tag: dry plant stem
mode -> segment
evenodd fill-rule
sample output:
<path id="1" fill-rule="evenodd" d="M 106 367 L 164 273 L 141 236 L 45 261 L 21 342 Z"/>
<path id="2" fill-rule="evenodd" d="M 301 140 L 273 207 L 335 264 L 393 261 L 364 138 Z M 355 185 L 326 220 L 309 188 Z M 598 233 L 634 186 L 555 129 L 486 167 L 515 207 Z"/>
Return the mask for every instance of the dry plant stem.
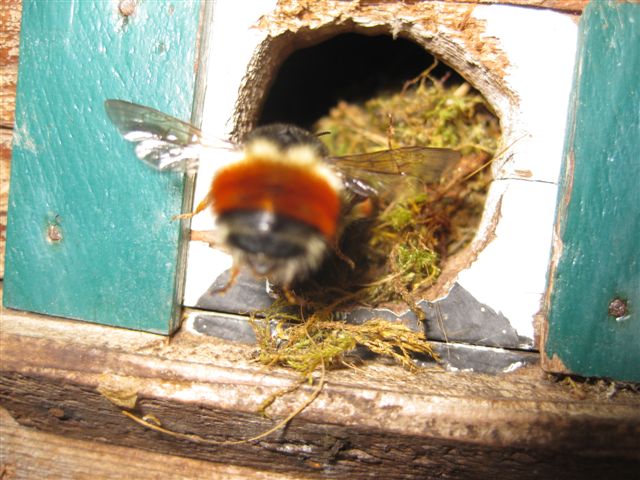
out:
<path id="1" fill-rule="evenodd" d="M 305 401 L 285 418 L 269 429 L 251 438 L 234 441 L 220 441 L 204 438 L 198 435 L 181 433 L 167 429 L 149 420 L 147 416 L 140 417 L 126 410 L 121 410 L 122 414 L 143 426 L 150 429 L 173 437 L 198 443 L 214 445 L 238 445 L 258 441 L 283 428 L 294 418 L 298 415 L 316 399 L 324 387 L 325 379 L 325 367 L 323 362 L 321 365 L 321 374 L 317 386 Z M 280 396 L 298 388 L 301 383 L 297 383 L 293 389 L 289 389 L 274 396 Z"/>

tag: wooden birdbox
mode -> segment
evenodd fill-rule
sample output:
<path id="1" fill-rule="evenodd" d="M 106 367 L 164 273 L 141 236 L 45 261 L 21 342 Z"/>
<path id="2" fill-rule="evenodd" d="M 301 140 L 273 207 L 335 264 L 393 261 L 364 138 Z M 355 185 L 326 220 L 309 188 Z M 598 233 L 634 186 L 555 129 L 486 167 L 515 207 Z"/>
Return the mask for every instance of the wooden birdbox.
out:
<path id="1" fill-rule="evenodd" d="M 640 4 L 629 1 L 544 0 L 390 2 L 277 0 L 272 2 L 103 0 L 23 0 L 18 69 L 18 7 L 2 0 L 0 37 L 0 98 L 3 102 L 0 132 L 2 175 L 0 214 L 5 210 L 10 150 L 12 155 L 0 339 L 0 472 L 33 477 L 83 476 L 148 478 L 182 476 L 353 478 L 376 475 L 386 478 L 468 478 L 501 477 L 632 478 L 637 470 L 640 414 L 637 386 L 627 383 L 640 380 L 640 279 L 639 246 L 640 56 Z M 256 324 L 274 338 L 283 324 L 273 325 L 249 314 L 273 308 L 274 288 L 244 271 L 226 293 L 219 292 L 231 275 L 232 257 L 206 242 L 216 220 L 206 211 L 189 223 L 171 220 L 205 198 L 217 169 L 234 153 L 224 147 L 200 163 L 197 175 L 159 172 L 145 166 L 107 118 L 103 101 L 115 98 L 147 105 L 195 125 L 207 138 L 235 143 L 258 125 L 282 120 L 308 127 L 334 105 L 371 101 L 390 78 L 410 87 L 433 62 L 438 85 L 454 82 L 460 94 L 476 89 L 488 116 L 502 130 L 494 159 L 483 163 L 489 178 L 486 199 L 474 216 L 469 242 L 444 261 L 439 279 L 409 302 L 359 305 L 331 312 L 341 325 L 360 326 L 370 319 L 382 319 L 426 335 L 441 364 L 413 356 L 403 367 L 374 359 L 352 347 L 342 358 L 352 369 L 325 362 L 306 376 L 273 361 L 269 369 L 256 363 Z M 403 115 L 385 115 L 380 143 L 391 145 Z M 566 374 L 605 377 L 614 381 L 561 379 Z M 17 75 L 15 126 L 9 99 Z M 60 464 L 61 444 L 70 452 Z"/>
<path id="2" fill-rule="evenodd" d="M 501 121 L 503 149 L 491 165 L 493 178 L 476 236 L 438 285 L 437 294 L 417 302 L 427 317 L 423 327 L 410 309 L 357 308 L 346 315 L 354 321 L 380 316 L 425 330 L 430 339 L 445 344 L 451 367 L 505 370 L 533 361 L 541 332 L 550 332 L 548 350 L 554 345 L 554 328 L 548 329 L 544 306 L 576 311 L 561 300 L 567 287 L 560 281 L 547 282 L 550 259 L 553 255 L 552 274 L 567 273 L 558 249 L 552 250 L 557 198 L 566 206 L 569 190 L 578 191 L 571 147 L 583 116 L 594 112 L 580 108 L 579 87 L 589 73 L 574 68 L 578 38 L 580 42 L 579 63 L 600 39 L 588 25 L 613 6 L 592 6 L 579 33 L 575 19 L 560 11 L 528 9 L 512 5 L 463 5 L 455 2 L 371 5 L 327 2 L 311 6 L 304 2 L 254 3 L 239 11 L 231 1 L 201 8 L 196 1 L 173 4 L 123 3 L 116 12 L 104 2 L 76 4 L 27 2 L 24 10 L 7 254 L 4 302 L 9 307 L 168 334 L 177 328 L 181 306 L 195 308 L 188 325 L 199 331 L 214 332 L 234 321 L 228 316 L 267 306 L 273 301 L 259 280 L 243 277 L 227 295 L 215 294 L 216 286 L 227 278 L 231 260 L 225 253 L 189 237 L 172 216 L 205 196 L 214 170 L 225 158 L 201 164 L 194 196 L 189 178 L 178 175 L 158 175 L 133 160 L 131 151 L 107 122 L 101 104 L 105 98 L 122 98 L 151 106 L 198 124 L 212 138 L 239 138 L 266 116 L 289 110 L 312 111 L 314 96 L 339 94 L 328 90 L 301 91 L 300 83 L 279 97 L 269 91 L 280 88 L 289 56 L 307 57 L 305 83 L 323 73 L 329 78 L 344 75 L 327 63 L 314 72 L 314 49 L 336 38 L 335 56 L 359 54 L 339 44 L 345 33 L 364 39 L 358 49 L 376 48 L 371 39 L 386 36 L 389 42 L 409 41 L 443 61 L 483 94 Z M 615 318 L 632 318 L 637 290 L 632 287 L 637 271 L 632 261 L 630 277 L 607 295 L 626 312 Z M 625 331 L 621 338 L 635 339 L 634 321 L 617 320 L 612 330 Z M 203 215 L 192 220 L 193 230 L 214 229 L 212 216 Z M 623 27 L 620 51 L 636 39 L 633 27 Z M 246 323 L 234 334 L 219 332 L 237 340 L 253 340 Z M 616 207 L 634 203 L 629 194 L 609 197 Z M 629 138 L 633 138 L 634 102 L 629 102 Z M 621 61 L 631 73 L 637 65 L 622 54 Z M 569 209 L 562 207 L 557 220 L 561 226 Z M 636 378 L 637 367 L 621 375 L 626 379 Z M 635 220 L 631 209 L 625 218 L 633 230 Z M 638 7 L 625 4 L 627 10 L 632 19 Z M 575 109 L 568 113 L 573 84 Z M 627 265 L 632 248 L 618 259 Z M 64 23 L 67 18 L 83 18 L 88 20 Z M 564 193 L 557 197 L 561 178 Z M 631 363 L 625 353 L 620 363 Z M 561 365 L 560 359 L 545 364 Z"/>

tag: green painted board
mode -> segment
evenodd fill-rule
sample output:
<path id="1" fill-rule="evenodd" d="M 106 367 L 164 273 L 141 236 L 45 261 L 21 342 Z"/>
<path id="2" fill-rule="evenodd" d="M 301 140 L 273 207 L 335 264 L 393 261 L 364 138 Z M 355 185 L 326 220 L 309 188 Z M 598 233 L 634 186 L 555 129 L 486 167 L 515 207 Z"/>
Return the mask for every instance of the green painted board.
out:
<path id="1" fill-rule="evenodd" d="M 564 365 L 559 370 L 586 376 L 608 377 L 619 380 L 640 381 L 640 4 L 615 1 L 593 1 L 586 8 L 581 19 L 576 73 L 565 153 L 564 181 L 561 186 L 557 222 L 562 248 L 555 252 L 560 255 L 551 283 L 552 292 L 548 315 L 548 335 L 545 345 L 545 353 L 550 365 Z"/>
<path id="2" fill-rule="evenodd" d="M 196 48 L 200 9 L 199 0 L 139 1 L 132 15 L 124 18 L 114 0 L 23 0 L 23 5 L 15 131 L 11 175 L 4 290 L 4 303 L 7 307 L 166 334 L 176 327 L 178 312 L 176 297 L 180 252 L 181 226 L 170 218 L 181 210 L 184 181 L 180 174 L 159 174 L 137 160 L 129 142 L 125 142 L 105 114 L 103 103 L 106 98 L 121 98 L 154 107 L 185 120 L 190 119 L 194 96 Z"/>

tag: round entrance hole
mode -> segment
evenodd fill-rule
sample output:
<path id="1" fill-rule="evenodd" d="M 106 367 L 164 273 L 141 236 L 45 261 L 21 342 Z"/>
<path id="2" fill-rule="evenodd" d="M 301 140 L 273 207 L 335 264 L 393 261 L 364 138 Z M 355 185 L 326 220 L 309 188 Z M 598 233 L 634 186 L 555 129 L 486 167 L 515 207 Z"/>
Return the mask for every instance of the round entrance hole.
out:
<path id="1" fill-rule="evenodd" d="M 355 33 L 344 33 L 316 45 L 294 51 L 281 65 L 264 100 L 258 124 L 281 122 L 292 123 L 307 128 L 312 128 L 315 122 L 339 102 L 362 103 L 382 93 L 401 90 L 405 82 L 419 75 L 434 63 L 434 57 L 414 42 L 400 38 L 395 40 L 387 35 L 367 36 Z M 461 76 L 441 62 L 432 72 L 434 78 L 448 78 L 448 82 L 458 84 L 464 82 Z"/>
<path id="2" fill-rule="evenodd" d="M 487 168 L 496 150 L 500 136 L 499 122 L 488 103 L 460 74 L 411 41 L 386 35 L 367 36 L 355 32 L 335 36 L 316 45 L 294 51 L 281 64 L 273 78 L 256 123 L 260 125 L 278 122 L 292 123 L 322 134 L 320 138 L 326 143 L 332 155 L 338 156 L 411 146 L 451 148 L 463 155 L 457 166 L 438 182 L 420 186 L 411 192 L 380 192 L 384 199 L 375 217 L 350 224 L 345 230 L 340 249 L 358 265 L 354 273 L 340 259 L 334 258 L 304 288 L 312 296 L 328 300 L 337 293 L 351 294 L 366 287 L 368 293 L 358 296 L 357 300 L 372 305 L 389 304 L 408 295 L 415 299 L 434 299 L 446 293 L 459 271 L 468 266 L 476 253 L 470 247 L 479 225 L 491 176 L 491 168 Z M 328 298 L 323 295 L 325 290 L 332 292 Z"/>

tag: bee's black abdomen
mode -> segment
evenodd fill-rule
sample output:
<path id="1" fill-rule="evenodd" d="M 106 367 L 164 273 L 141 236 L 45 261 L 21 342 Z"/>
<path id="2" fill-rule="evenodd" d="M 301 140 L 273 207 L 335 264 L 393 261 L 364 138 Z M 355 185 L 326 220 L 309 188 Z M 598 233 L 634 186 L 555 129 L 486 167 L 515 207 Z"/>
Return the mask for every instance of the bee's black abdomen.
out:
<path id="1" fill-rule="evenodd" d="M 217 222 L 223 234 L 223 243 L 228 246 L 235 260 L 240 264 L 250 267 L 255 274 L 266 277 L 273 282 L 280 285 L 289 286 L 293 281 L 302 279 L 318 268 L 327 250 L 327 245 L 323 234 L 314 227 L 295 219 L 264 210 L 234 210 L 218 216 Z"/>
<path id="2" fill-rule="evenodd" d="M 263 254 L 275 258 L 285 259 L 300 256 L 307 252 L 309 237 L 320 237 L 321 233 L 311 226 L 291 218 L 265 211 L 238 210 L 221 215 L 217 222 L 228 230 L 227 243 L 249 254 Z"/>

